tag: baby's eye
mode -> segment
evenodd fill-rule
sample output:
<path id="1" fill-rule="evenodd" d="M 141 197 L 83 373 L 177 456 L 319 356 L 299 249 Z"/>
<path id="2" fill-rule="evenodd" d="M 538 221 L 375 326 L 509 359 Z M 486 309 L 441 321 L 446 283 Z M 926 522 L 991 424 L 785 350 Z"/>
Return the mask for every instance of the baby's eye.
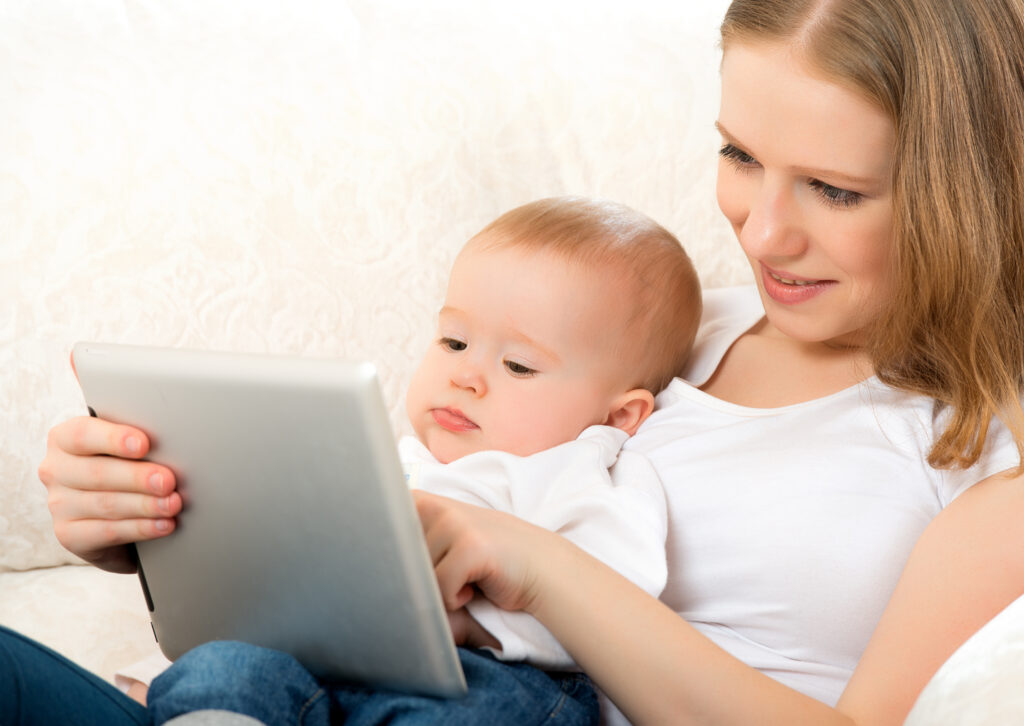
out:
<path id="1" fill-rule="evenodd" d="M 828 205 L 836 207 L 845 208 L 851 207 L 857 205 L 863 198 L 861 194 L 833 186 L 817 180 L 812 180 L 808 183 Z"/>
<path id="2" fill-rule="evenodd" d="M 531 376 L 537 373 L 537 371 L 515 361 L 507 360 L 503 362 L 506 368 L 512 375 L 520 377 L 526 377 Z"/>
<path id="3" fill-rule="evenodd" d="M 467 348 L 467 344 L 460 340 L 446 337 L 442 337 L 439 341 L 439 344 L 444 348 L 451 351 L 457 352 L 465 350 Z"/>

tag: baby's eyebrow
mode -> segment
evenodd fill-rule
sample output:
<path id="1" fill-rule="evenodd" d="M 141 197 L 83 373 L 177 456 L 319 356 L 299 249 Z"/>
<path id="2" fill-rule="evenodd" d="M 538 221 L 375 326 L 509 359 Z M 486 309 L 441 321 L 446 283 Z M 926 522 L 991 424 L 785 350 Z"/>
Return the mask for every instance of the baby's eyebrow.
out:
<path id="1" fill-rule="evenodd" d="M 531 347 L 556 364 L 562 363 L 561 358 L 555 351 L 515 328 L 509 328 L 502 331 L 502 335 L 511 340 Z M 438 315 L 439 319 L 445 316 L 450 316 L 464 320 L 468 320 L 471 316 L 459 309 L 449 306 L 445 306 L 440 309 Z"/>
<path id="2" fill-rule="evenodd" d="M 520 331 L 512 329 L 508 334 L 510 338 L 533 348 L 539 352 L 545 357 L 557 364 L 561 363 L 561 358 L 556 352 L 528 336 Z"/>
<path id="3" fill-rule="evenodd" d="M 464 319 L 468 317 L 462 310 L 448 306 L 443 306 L 438 312 L 438 318 L 441 318 L 445 316 L 452 316 Z"/>

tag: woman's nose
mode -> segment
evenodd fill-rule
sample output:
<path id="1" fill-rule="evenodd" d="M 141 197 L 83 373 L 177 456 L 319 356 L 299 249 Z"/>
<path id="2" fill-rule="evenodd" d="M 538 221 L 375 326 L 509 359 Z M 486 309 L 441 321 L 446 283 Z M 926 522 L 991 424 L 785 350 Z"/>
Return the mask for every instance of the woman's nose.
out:
<path id="1" fill-rule="evenodd" d="M 794 191 L 785 185 L 766 178 L 751 195 L 749 212 L 738 234 L 742 247 L 749 256 L 760 259 L 791 258 L 803 252 L 808 241 Z"/>

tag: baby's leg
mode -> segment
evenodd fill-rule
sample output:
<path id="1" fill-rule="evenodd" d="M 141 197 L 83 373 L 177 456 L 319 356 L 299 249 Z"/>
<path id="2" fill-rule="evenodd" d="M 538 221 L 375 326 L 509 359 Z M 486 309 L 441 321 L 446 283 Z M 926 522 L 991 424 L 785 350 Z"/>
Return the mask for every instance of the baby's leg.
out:
<path id="1" fill-rule="evenodd" d="M 460 648 L 459 654 L 469 687 L 468 695 L 460 699 L 440 699 L 348 686 L 329 686 L 330 697 L 344 714 L 346 726 L 421 726 L 432 725 L 457 726 L 549 724 L 553 726 L 592 726 L 599 722 L 599 706 L 595 691 L 586 676 L 577 673 L 551 674 L 522 663 L 503 663 L 484 651 Z"/>
<path id="2" fill-rule="evenodd" d="M 330 722 L 330 703 L 316 679 L 291 656 L 281 652 L 239 642 L 217 641 L 200 646 L 181 657 L 166 671 L 153 681 L 148 694 L 148 705 L 154 724 L 159 725 L 181 714 L 204 710 L 223 710 L 247 715 L 269 725 L 289 723 L 307 726 L 327 726 Z"/>

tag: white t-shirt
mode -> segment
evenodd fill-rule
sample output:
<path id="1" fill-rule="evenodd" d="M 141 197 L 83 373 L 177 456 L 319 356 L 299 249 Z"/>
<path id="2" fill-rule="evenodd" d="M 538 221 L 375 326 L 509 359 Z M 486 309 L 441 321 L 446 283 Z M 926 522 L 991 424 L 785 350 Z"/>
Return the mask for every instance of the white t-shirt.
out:
<path id="1" fill-rule="evenodd" d="M 478 452 L 441 465 L 415 437 L 404 437 L 398 445 L 411 486 L 479 506 L 505 511 L 565 537 L 654 596 L 660 595 L 666 581 L 665 538 L 667 529 L 665 499 L 660 482 L 646 458 L 634 452 L 619 451 L 628 436 L 621 430 L 606 426 L 590 426 L 574 441 L 525 457 L 497 451 Z M 483 598 L 477 598 L 467 606 L 472 616 L 501 642 L 503 649 L 495 654 L 504 660 L 525 661 L 549 669 L 574 668 L 573 661 L 553 636 L 534 618 L 524 613 L 502 611 Z"/>
<path id="2" fill-rule="evenodd" d="M 764 316 L 756 287 L 708 290 L 699 336 L 684 380 L 676 379 L 656 400 L 656 410 L 624 448 L 647 455 L 666 489 L 670 527 L 667 543 L 669 578 L 661 599 L 717 644 L 751 666 L 793 688 L 831 705 L 838 700 L 879 620 L 912 549 L 925 527 L 946 505 L 975 482 L 1018 465 L 1018 450 L 1005 427 L 994 421 L 980 462 L 966 471 L 933 470 L 925 460 L 942 418 L 934 416 L 932 399 L 892 389 L 874 378 L 821 399 L 774 409 L 748 408 L 719 400 L 695 388 L 710 378 L 731 344 Z"/>

